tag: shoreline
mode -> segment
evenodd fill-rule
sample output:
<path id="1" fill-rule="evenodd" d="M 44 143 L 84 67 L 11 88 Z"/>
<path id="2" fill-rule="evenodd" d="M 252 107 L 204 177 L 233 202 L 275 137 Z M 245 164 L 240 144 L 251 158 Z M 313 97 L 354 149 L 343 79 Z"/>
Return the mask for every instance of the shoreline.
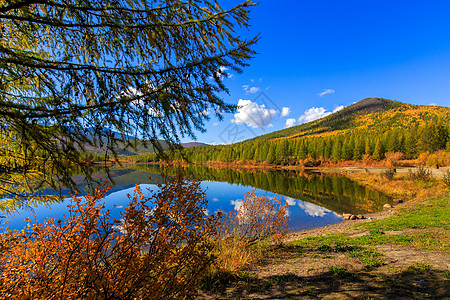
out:
<path id="1" fill-rule="evenodd" d="M 356 224 L 372 222 L 372 221 L 385 219 L 395 214 L 395 213 L 399 207 L 403 207 L 409 203 L 411 205 L 414 200 L 412 200 L 407 202 L 396 204 L 393 208 L 385 209 L 381 211 L 364 214 L 365 219 L 348 220 L 344 220 L 340 222 L 319 227 L 307 229 L 302 230 L 293 232 L 289 232 L 286 236 L 283 241 L 288 242 L 306 237 L 312 237 L 322 235 L 328 235 L 345 232 Z"/>

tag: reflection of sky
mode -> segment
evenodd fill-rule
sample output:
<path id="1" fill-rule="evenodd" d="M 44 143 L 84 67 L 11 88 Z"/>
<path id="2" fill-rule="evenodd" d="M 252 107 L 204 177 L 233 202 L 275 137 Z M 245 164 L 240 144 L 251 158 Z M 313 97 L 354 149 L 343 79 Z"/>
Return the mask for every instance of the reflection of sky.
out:
<path id="1" fill-rule="evenodd" d="M 293 198 L 280 195 L 260 189 L 256 189 L 256 194 L 271 197 L 277 196 L 288 203 L 289 207 L 288 216 L 290 220 L 288 224 L 292 231 L 318 227 L 336 223 L 342 220 L 340 216 L 335 213 L 317 205 Z M 231 184 L 223 182 L 203 181 L 200 186 L 206 193 L 209 203 L 207 208 L 204 212 L 209 215 L 220 210 L 225 212 L 237 210 L 242 203 L 241 199 L 244 197 L 245 192 L 250 192 L 253 188 L 249 186 L 244 186 L 237 184 Z M 70 205 L 70 198 L 66 198 L 61 202 L 46 206 L 37 207 L 30 210 L 20 210 L 18 214 L 14 214 L 7 217 L 11 221 L 7 226 L 12 229 L 21 229 L 26 225 L 25 218 L 29 218 L 33 220 L 35 215 L 39 222 L 43 222 L 47 217 L 62 219 L 64 214 L 68 213 L 67 205 Z M 117 185 L 112 192 L 106 196 L 104 202 L 107 209 L 111 209 L 114 217 L 120 220 L 120 213 L 127 205 L 129 201 L 127 194 L 133 195 L 134 187 L 126 186 L 122 186 L 122 191 Z M 157 191 L 157 186 L 152 184 L 140 184 L 145 196 L 150 196 L 149 188 Z"/>
<path id="2" fill-rule="evenodd" d="M 68 210 L 67 206 L 72 203 L 71 198 L 64 198 L 61 202 L 52 204 L 47 206 L 45 205 L 28 209 L 17 210 L 19 212 L 6 216 L 10 223 L 5 226 L 14 229 L 20 229 L 26 226 L 26 217 L 33 221 L 35 216 L 38 222 L 44 222 L 46 218 L 50 218 L 63 219 L 63 215 L 68 215 Z M 108 194 L 103 201 L 99 202 L 105 204 L 106 209 L 110 209 L 114 218 L 120 219 L 120 213 L 127 205 L 129 201 L 127 194 L 133 195 L 134 190 L 134 186 L 117 191 Z M 143 191 L 145 196 L 149 196 L 150 192 L 147 190 L 148 188 L 157 189 L 157 185 L 147 184 L 141 184 L 140 186 Z"/>

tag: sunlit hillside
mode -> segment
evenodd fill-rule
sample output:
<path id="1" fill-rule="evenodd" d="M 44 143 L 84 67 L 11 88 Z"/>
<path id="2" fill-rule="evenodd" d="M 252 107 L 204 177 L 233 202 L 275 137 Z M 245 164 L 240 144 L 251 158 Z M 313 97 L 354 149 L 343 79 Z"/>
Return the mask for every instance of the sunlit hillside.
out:
<path id="1" fill-rule="evenodd" d="M 333 134 L 342 134 L 348 132 L 355 131 L 374 132 L 378 133 L 388 131 L 394 129 L 401 129 L 406 130 L 416 126 L 424 125 L 432 121 L 436 123 L 448 124 L 450 120 L 450 108 L 448 107 L 411 105 L 391 100 L 378 98 L 367 98 L 326 117 L 304 124 L 281 130 L 254 138 L 253 140 L 267 140 L 279 138 L 297 138 L 311 136 Z"/>

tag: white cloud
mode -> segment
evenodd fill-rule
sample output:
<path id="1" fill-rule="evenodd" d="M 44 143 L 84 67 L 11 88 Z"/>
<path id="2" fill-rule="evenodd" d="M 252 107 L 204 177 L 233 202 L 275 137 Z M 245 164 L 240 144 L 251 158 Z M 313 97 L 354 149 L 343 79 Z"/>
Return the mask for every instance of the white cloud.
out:
<path id="1" fill-rule="evenodd" d="M 286 196 L 284 197 L 286 201 L 289 206 L 293 206 L 296 205 L 297 201 L 296 199 L 289 197 Z"/>
<path id="2" fill-rule="evenodd" d="M 212 201 L 215 202 L 219 201 L 219 199 L 215 197 L 214 198 L 213 196 Z"/>
<path id="3" fill-rule="evenodd" d="M 280 117 L 284 117 L 289 115 L 291 111 L 292 110 L 288 107 L 283 107 L 281 112 Z"/>
<path id="4" fill-rule="evenodd" d="M 216 74 L 222 81 L 225 78 L 232 78 L 235 76 L 232 74 L 230 74 L 226 72 L 228 69 L 228 68 L 224 66 L 220 66 L 219 69 L 216 70 Z M 211 78 L 213 78 L 212 76 Z"/>
<path id="5" fill-rule="evenodd" d="M 323 217 L 326 213 L 330 212 L 330 211 L 324 208 L 308 202 L 299 201 L 298 204 L 298 206 L 304 210 L 308 215 L 315 217 Z"/>
<path id="6" fill-rule="evenodd" d="M 287 119 L 285 123 L 284 128 L 288 128 L 294 126 L 296 123 L 296 119 L 294 118 L 289 118 L 291 119 Z"/>
<path id="7" fill-rule="evenodd" d="M 163 112 L 158 108 L 149 108 L 148 110 L 148 114 L 152 115 L 154 117 L 159 118 L 163 116 Z"/>
<path id="8" fill-rule="evenodd" d="M 429 106 L 437 106 L 437 103 L 430 103 Z"/>
<path id="9" fill-rule="evenodd" d="M 335 109 L 331 112 L 322 107 L 313 107 L 305 111 L 303 115 L 299 117 L 298 122 L 301 123 L 306 123 L 325 117 L 343 109 L 344 108 L 343 104 L 335 107 Z"/>
<path id="10" fill-rule="evenodd" d="M 335 92 L 335 90 L 331 89 L 325 89 L 324 91 L 318 94 L 318 95 L 322 97 L 323 96 L 329 94 L 334 94 Z"/>
<path id="11" fill-rule="evenodd" d="M 220 123 L 217 122 L 213 123 L 213 126 L 218 126 L 219 124 Z"/>
<path id="12" fill-rule="evenodd" d="M 251 94 L 256 93 L 261 89 L 259 87 L 252 87 L 249 89 L 249 93 L 253 93 Z"/>
<path id="13" fill-rule="evenodd" d="M 345 107 L 342 105 L 338 106 L 333 110 L 333 114 L 334 113 L 343 109 Z"/>
<path id="14" fill-rule="evenodd" d="M 270 124 L 266 127 L 271 128 L 273 127 L 273 124 Z"/>
<path id="15" fill-rule="evenodd" d="M 243 85 L 242 87 L 246 93 L 247 94 L 252 94 L 256 93 L 261 89 L 258 87 L 250 87 L 250 85 Z"/>
<path id="16" fill-rule="evenodd" d="M 273 109 L 267 109 L 264 104 L 259 106 L 257 103 L 250 100 L 246 100 L 240 99 L 238 103 L 238 107 L 237 109 L 238 113 L 234 114 L 234 119 L 230 122 L 238 124 L 246 124 L 254 128 L 259 128 L 268 126 L 277 114 L 277 110 Z"/>
<path id="17" fill-rule="evenodd" d="M 315 108 L 317 107 L 313 107 L 305 111 L 305 113 L 301 116 L 299 117 L 298 122 L 301 123 L 306 123 L 325 117 L 333 113 L 331 112 L 327 112 L 325 108 L 321 107 Z"/>
<path id="18" fill-rule="evenodd" d="M 231 199 L 230 204 L 234 206 L 234 210 L 238 212 L 240 211 L 242 204 L 243 206 L 243 201 L 241 200 L 232 200 Z"/>

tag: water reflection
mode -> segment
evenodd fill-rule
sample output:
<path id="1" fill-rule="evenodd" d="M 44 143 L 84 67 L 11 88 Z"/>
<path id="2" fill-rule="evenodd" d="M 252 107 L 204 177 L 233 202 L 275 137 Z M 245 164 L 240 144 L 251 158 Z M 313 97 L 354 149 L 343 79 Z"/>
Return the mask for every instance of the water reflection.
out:
<path id="1" fill-rule="evenodd" d="M 191 166 L 183 166 L 184 171 L 187 176 L 195 179 L 239 184 L 240 185 L 253 187 L 310 203 L 312 203 L 338 213 L 344 213 L 360 214 L 382 210 L 383 204 L 392 203 L 392 199 L 381 193 L 358 184 L 346 177 L 336 174 L 322 174 L 315 172 L 305 172 L 289 170 L 278 170 L 274 171 L 260 170 L 238 170 L 227 169 L 211 168 L 203 166 L 189 165 Z M 162 170 L 160 165 L 137 165 L 136 168 L 146 170 L 153 173 L 158 173 Z"/>
<path id="2" fill-rule="evenodd" d="M 257 194 L 272 197 L 279 196 L 289 204 L 289 227 L 293 230 L 298 230 L 322 226 L 342 221 L 340 214 L 344 213 L 361 214 L 381 210 L 384 203 L 392 203 L 391 199 L 382 194 L 360 185 L 343 176 L 301 172 L 297 171 L 272 171 L 250 170 L 239 171 L 228 169 L 209 168 L 201 166 L 182 166 L 187 177 L 202 180 L 201 186 L 206 192 L 209 203 L 206 213 L 210 214 L 220 210 L 229 211 L 238 209 L 245 192 L 249 192 L 253 188 L 257 188 Z M 110 177 L 113 181 L 113 185 L 105 200 L 106 207 L 112 209 L 115 217 L 120 217 L 120 212 L 128 203 L 127 193 L 132 193 L 135 185 L 140 184 L 144 187 L 156 190 L 158 184 L 163 182 L 163 178 L 160 174 L 164 169 L 158 165 L 130 165 L 130 166 L 110 168 L 109 173 Z M 69 190 L 64 190 L 60 192 L 64 197 L 62 202 L 49 205 L 38 204 L 33 210 L 20 209 L 18 213 L 10 216 L 10 228 L 21 229 L 25 224 L 23 220 L 33 214 L 41 221 L 48 217 L 60 218 L 67 210 Z M 93 177 L 100 181 L 108 178 L 107 173 L 99 169 L 93 172 Z M 81 191 L 84 186 L 84 180 L 83 176 L 73 177 Z M 43 194 L 49 194 L 57 192 L 45 188 L 38 193 Z"/>

